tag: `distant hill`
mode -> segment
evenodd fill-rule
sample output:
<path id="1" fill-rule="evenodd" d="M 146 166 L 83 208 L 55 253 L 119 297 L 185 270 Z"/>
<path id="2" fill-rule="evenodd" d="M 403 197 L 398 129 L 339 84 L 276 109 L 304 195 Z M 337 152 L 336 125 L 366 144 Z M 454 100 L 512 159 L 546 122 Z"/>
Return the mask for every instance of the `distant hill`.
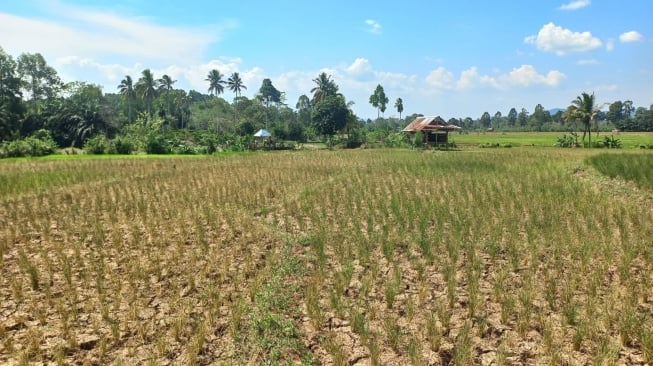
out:
<path id="1" fill-rule="evenodd" d="M 549 110 L 550 115 L 554 115 L 559 112 L 563 112 L 566 110 L 562 108 L 554 108 Z"/>

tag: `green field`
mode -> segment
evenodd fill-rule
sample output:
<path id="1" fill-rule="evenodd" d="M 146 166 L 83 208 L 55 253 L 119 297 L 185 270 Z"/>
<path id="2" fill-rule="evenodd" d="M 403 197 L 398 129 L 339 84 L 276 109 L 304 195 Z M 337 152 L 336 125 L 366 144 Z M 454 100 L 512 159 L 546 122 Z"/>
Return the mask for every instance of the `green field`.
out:
<path id="1" fill-rule="evenodd" d="M 219 364 L 442 365 L 499 364 L 651 364 L 653 355 L 653 189 L 642 182 L 650 177 L 652 150 L 561 149 L 544 147 L 547 134 L 499 134 L 454 135 L 454 140 L 476 144 L 483 138 L 521 144 L 519 148 L 482 149 L 467 145 L 457 151 L 390 149 L 273 152 L 200 157 L 24 159 L 0 162 L 0 364 L 117 364 L 122 365 Z M 628 138 L 644 140 L 651 135 L 627 134 Z"/>
<path id="2" fill-rule="evenodd" d="M 449 139 L 461 144 L 475 144 L 498 143 L 502 145 L 511 144 L 514 146 L 554 146 L 558 138 L 564 135 L 564 132 L 505 132 L 495 131 L 493 132 L 472 132 L 460 134 L 456 133 L 451 133 Z M 598 137 L 601 141 L 604 136 L 610 136 L 621 140 L 624 148 L 639 148 L 641 144 L 648 145 L 653 144 L 653 132 L 623 132 L 613 133 L 609 132 L 605 133 L 601 132 Z M 579 132 L 579 142 L 580 140 L 583 132 Z M 598 139 L 593 133 L 592 140 Z"/>

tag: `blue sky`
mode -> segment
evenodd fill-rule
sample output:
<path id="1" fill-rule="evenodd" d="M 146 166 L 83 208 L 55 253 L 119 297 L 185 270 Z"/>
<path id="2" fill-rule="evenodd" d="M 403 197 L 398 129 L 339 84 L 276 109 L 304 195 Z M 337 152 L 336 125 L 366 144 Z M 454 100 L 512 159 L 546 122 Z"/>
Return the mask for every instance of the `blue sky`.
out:
<path id="1" fill-rule="evenodd" d="M 397 96 L 404 100 L 405 113 L 478 118 L 483 112 L 507 114 L 511 107 L 532 111 L 538 102 L 548 109 L 567 106 L 580 92 L 594 92 L 600 103 L 631 99 L 637 107 L 653 105 L 653 2 L 649 0 L 534 0 L 380 1 L 291 1 L 117 0 L 5 0 L 0 3 L 0 47 L 15 57 L 24 52 L 40 52 L 66 81 L 81 80 L 101 84 L 106 92 L 114 92 L 121 79 L 128 74 L 136 80 L 143 69 L 151 68 L 157 78 L 166 73 L 178 81 L 176 87 L 207 92 L 206 74 L 214 68 L 227 75 L 239 71 L 248 89 L 243 95 L 250 97 L 256 93 L 264 78 L 270 78 L 275 86 L 286 93 L 288 105 L 294 106 L 300 94 L 309 94 L 314 79 L 322 70 L 331 75 L 360 117 L 376 117 L 376 112 L 367 100 L 377 84 L 381 84 L 391 101 L 385 116 L 398 115 L 392 106 Z M 228 91 L 224 96 L 229 101 L 233 97 Z"/>

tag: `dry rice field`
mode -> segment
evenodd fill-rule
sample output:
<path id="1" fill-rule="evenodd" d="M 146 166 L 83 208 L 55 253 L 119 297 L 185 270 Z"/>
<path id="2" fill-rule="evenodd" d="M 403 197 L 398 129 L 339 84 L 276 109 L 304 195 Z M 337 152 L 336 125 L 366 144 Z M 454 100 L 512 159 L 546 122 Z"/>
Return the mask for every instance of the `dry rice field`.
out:
<path id="1" fill-rule="evenodd" d="M 0 364 L 159 365 L 408 365 L 640 365 L 653 363 L 653 192 L 625 181 L 603 177 L 585 161 L 591 150 L 524 147 L 443 152 L 398 150 L 312 151 L 183 158 L 24 160 L 0 163 Z M 653 154 L 633 151 L 614 154 Z"/>

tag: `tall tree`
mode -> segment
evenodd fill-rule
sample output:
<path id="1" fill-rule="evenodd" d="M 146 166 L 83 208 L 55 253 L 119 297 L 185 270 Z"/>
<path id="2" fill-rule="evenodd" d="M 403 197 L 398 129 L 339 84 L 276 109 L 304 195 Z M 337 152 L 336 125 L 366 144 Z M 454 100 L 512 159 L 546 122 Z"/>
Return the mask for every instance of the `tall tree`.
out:
<path id="1" fill-rule="evenodd" d="M 499 111 L 497 111 L 494 115 L 492 119 L 492 124 L 495 128 L 496 127 L 502 126 L 502 122 L 503 118 L 502 117 L 502 113 Z"/>
<path id="2" fill-rule="evenodd" d="M 157 96 L 158 84 L 152 73 L 150 69 L 146 69 L 142 71 L 141 76 L 135 85 L 134 88 L 138 96 L 142 98 L 146 105 L 148 112 L 151 117 L 152 113 L 152 106 L 154 98 Z"/>
<path id="3" fill-rule="evenodd" d="M 238 72 L 234 72 L 227 80 L 227 84 L 230 90 L 235 93 L 234 104 L 234 123 L 237 119 L 237 115 L 238 111 L 237 105 L 237 101 L 241 94 L 241 91 L 247 89 L 242 80 Z"/>
<path id="4" fill-rule="evenodd" d="M 397 98 L 394 105 L 397 110 L 399 114 L 399 118 L 401 121 L 401 115 L 404 109 L 403 102 L 402 98 L 398 97 L 400 98 Z"/>
<path id="5" fill-rule="evenodd" d="M 635 109 L 631 100 L 627 100 L 623 102 L 624 113 L 624 117 L 626 118 L 630 118 L 632 117 L 632 113 L 636 110 Z"/>
<path id="6" fill-rule="evenodd" d="M 267 78 L 262 81 L 261 87 L 259 89 L 259 96 L 264 103 L 269 107 L 269 102 L 277 103 L 281 102 L 282 93 L 276 89 L 269 78 Z"/>
<path id="7" fill-rule="evenodd" d="M 230 90 L 235 93 L 236 98 L 240 97 L 241 93 L 242 90 L 246 90 L 247 88 L 244 84 L 238 72 L 234 72 L 229 78 L 227 82 L 227 84 Z"/>
<path id="8" fill-rule="evenodd" d="M 324 71 L 318 75 L 318 78 L 311 80 L 317 84 L 316 87 L 312 88 L 310 92 L 313 93 L 313 97 L 312 102 L 314 105 L 329 96 L 334 96 L 338 95 L 338 90 L 339 88 L 331 78 L 331 75 L 327 75 Z"/>
<path id="9" fill-rule="evenodd" d="M 187 126 L 187 122 L 189 118 L 190 114 L 190 108 L 191 100 L 185 90 L 179 89 L 175 89 L 171 91 L 170 100 L 171 98 L 171 117 L 173 117 L 175 121 L 175 126 L 182 129 Z"/>
<path id="10" fill-rule="evenodd" d="M 4 141 L 10 139 L 14 133 L 13 129 L 11 125 L 11 117 L 9 114 L 8 107 L 4 103 L 0 103 L 0 141 Z"/>
<path id="11" fill-rule="evenodd" d="M 224 84 L 226 83 L 223 79 L 224 75 L 217 70 L 213 68 L 208 74 L 205 80 L 209 82 L 209 86 L 208 90 L 209 94 L 214 96 L 218 96 L 224 92 Z"/>
<path id="12" fill-rule="evenodd" d="M 387 107 L 389 100 L 384 91 L 383 87 L 379 83 L 370 98 L 369 101 L 373 106 L 377 108 L 377 118 L 379 118 L 379 112 L 384 113 Z"/>
<path id="13" fill-rule="evenodd" d="M 303 110 L 307 110 L 311 108 L 311 102 L 309 98 L 304 94 L 299 97 L 297 102 L 296 105 L 296 109 L 300 111 Z"/>
<path id="14" fill-rule="evenodd" d="M 589 135 L 589 145 L 591 148 L 591 124 L 599 111 L 596 105 L 594 93 L 590 94 L 584 92 L 574 100 L 573 100 L 568 108 L 569 113 L 571 117 L 583 123 L 583 135 L 582 139 L 584 144 L 586 134 Z"/>
<path id="15" fill-rule="evenodd" d="M 515 108 L 511 108 L 508 114 L 508 122 L 510 126 L 514 126 L 516 123 L 518 116 L 518 114 Z"/>
<path id="16" fill-rule="evenodd" d="M 298 116 L 297 117 L 298 121 L 301 122 L 303 128 L 310 123 L 311 119 L 311 111 L 312 105 L 310 100 L 307 95 L 303 94 L 298 99 L 296 106 Z"/>
<path id="17" fill-rule="evenodd" d="M 380 98 L 379 108 L 383 116 L 384 116 L 384 113 L 387 108 L 387 105 L 389 101 L 389 99 L 383 92 L 382 98 Z"/>
<path id="18" fill-rule="evenodd" d="M 273 86 L 272 82 L 268 77 L 262 81 L 258 96 L 265 106 L 266 116 L 266 129 L 268 124 L 269 118 L 270 103 L 273 102 L 277 104 L 281 103 L 282 97 L 282 93 Z"/>
<path id="19" fill-rule="evenodd" d="M 489 113 L 487 111 L 483 113 L 480 119 L 480 122 L 483 128 L 489 128 L 491 124 L 491 117 Z"/>
<path id="20" fill-rule="evenodd" d="M 0 109 L 3 113 L 0 113 L 0 141 L 11 139 L 16 136 L 19 130 L 18 122 L 22 117 L 24 110 L 22 100 L 21 85 L 21 81 L 17 74 L 17 67 L 16 63 L 10 55 L 6 54 L 0 46 Z"/>
<path id="21" fill-rule="evenodd" d="M 524 126 L 526 126 L 529 116 L 529 111 L 524 108 L 522 108 L 521 111 L 518 116 L 519 125 L 523 127 Z"/>
<path id="22" fill-rule="evenodd" d="M 377 120 L 380 116 L 379 105 L 379 96 L 377 92 L 378 88 L 370 95 L 368 103 L 369 102 L 376 110 L 377 108 Z"/>
<path id="23" fill-rule="evenodd" d="M 533 113 L 529 119 L 531 125 L 535 127 L 539 131 L 541 131 L 544 124 L 551 121 L 551 117 L 549 112 L 545 110 L 541 104 L 537 104 L 534 109 Z"/>
<path id="24" fill-rule="evenodd" d="M 119 92 L 126 101 L 128 106 L 128 116 L 129 122 L 133 122 L 133 114 L 132 110 L 134 101 L 136 97 L 136 92 L 134 88 L 132 77 L 128 75 L 127 74 L 117 87 Z"/>
<path id="25" fill-rule="evenodd" d="M 166 111 L 166 116 L 170 117 L 172 113 L 171 112 L 170 92 L 173 90 L 173 85 L 178 81 L 172 79 L 169 75 L 165 74 L 158 80 L 159 89 L 165 93 L 166 97 L 167 110 Z"/>
<path id="26" fill-rule="evenodd" d="M 63 84 L 57 74 L 56 70 L 48 65 L 42 55 L 38 53 L 32 54 L 23 53 L 18 57 L 17 70 L 23 84 L 23 88 L 30 93 L 30 95 L 34 114 L 40 114 L 40 101 L 43 99 L 51 100 L 61 88 Z"/>
<path id="27" fill-rule="evenodd" d="M 97 134 L 106 134 L 110 127 L 101 109 L 103 98 L 101 87 L 97 85 L 80 82 L 72 82 L 64 85 L 64 90 L 68 97 L 66 98 L 58 98 L 52 103 L 48 104 L 47 121 L 48 128 L 52 133 L 54 139 L 61 146 L 73 146 L 81 148 L 87 139 Z"/>
<path id="28" fill-rule="evenodd" d="M 616 125 L 624 119 L 623 107 L 623 103 L 620 101 L 615 101 L 609 105 L 609 108 L 606 117 L 608 120 Z"/>
<path id="29" fill-rule="evenodd" d="M 322 99 L 315 104 L 312 111 L 312 119 L 315 127 L 318 132 L 324 135 L 331 136 L 345 127 L 350 116 L 349 110 L 343 97 L 338 95 L 331 95 Z"/>

